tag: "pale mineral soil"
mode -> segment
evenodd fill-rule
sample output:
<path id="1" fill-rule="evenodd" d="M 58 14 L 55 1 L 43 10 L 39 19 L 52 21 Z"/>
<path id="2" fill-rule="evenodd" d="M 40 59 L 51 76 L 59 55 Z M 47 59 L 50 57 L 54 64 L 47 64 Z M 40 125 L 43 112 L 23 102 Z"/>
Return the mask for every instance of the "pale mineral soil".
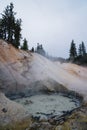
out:
<path id="1" fill-rule="evenodd" d="M 35 53 L 25 52 L 24 51 L 15 49 L 12 45 L 9 45 L 5 42 L 1 40 L 0 41 L 0 79 L 8 85 L 7 90 L 10 91 L 22 91 L 22 88 L 26 93 L 26 90 L 31 88 L 32 84 L 37 83 L 35 82 L 39 81 L 47 88 L 53 90 L 55 89 L 55 86 L 51 83 L 53 82 L 57 82 L 55 83 L 61 84 L 65 87 L 69 89 L 77 92 L 83 95 L 84 97 L 85 102 L 87 98 L 87 69 L 86 67 L 82 67 L 74 64 L 69 63 L 65 63 L 61 64 L 58 62 L 53 62 L 40 55 Z M 42 86 L 38 84 L 38 89 Z"/>
<path id="2" fill-rule="evenodd" d="M 1 124 L 3 122 L 7 123 L 11 121 L 12 122 L 20 120 L 23 116 L 25 119 L 26 111 L 21 105 L 9 100 L 9 99 L 4 96 L 3 93 L 23 92 L 25 94 L 27 92 L 36 88 L 35 92 L 41 89 L 45 88 L 51 91 L 55 91 L 55 84 L 57 89 L 63 88 L 62 89 L 66 88 L 70 90 L 72 90 L 78 93 L 83 96 L 85 104 L 87 102 L 87 68 L 76 65 L 69 63 L 65 63 L 61 64 L 58 62 L 53 62 L 40 55 L 35 53 L 25 52 L 24 51 L 15 49 L 12 45 L 8 45 L 7 43 L 2 40 L 0 40 L 0 85 L 3 92 L 2 94 L 0 91 L 0 120 Z M 17 127 L 9 126 L 3 127 L 5 128 L 0 128 L 0 130 L 28 130 L 86 130 L 87 128 L 87 106 L 85 105 L 85 106 L 81 108 L 75 112 L 65 121 L 61 124 L 53 124 L 52 121 L 48 122 L 43 121 L 41 122 L 37 122 L 33 120 L 30 121 L 30 119 L 24 123 L 23 127 L 23 122 L 17 123 Z M 8 112 L 3 112 L 3 108 L 5 108 L 4 110 Z"/>
<path id="3" fill-rule="evenodd" d="M 71 111 L 72 110 L 80 106 L 80 102 L 79 100 L 74 98 L 64 97 L 63 95 L 57 94 L 51 94 L 49 95 L 45 94 L 42 94 L 38 95 L 32 95 L 34 96 L 24 98 L 16 99 L 14 101 L 24 106 L 24 107 L 29 114 L 31 114 L 36 117 L 46 118 L 47 120 L 47 117 L 54 116 L 59 116 L 63 114 L 63 112 Z"/>
<path id="4" fill-rule="evenodd" d="M 26 113 L 25 109 L 23 108 L 24 107 L 19 104 L 17 104 L 17 103 L 12 101 L 7 98 L 6 97 L 3 93 L 0 92 L 0 125 L 3 124 L 7 124 L 11 121 L 16 121 L 21 120 L 21 119 L 26 117 L 27 114 Z"/>

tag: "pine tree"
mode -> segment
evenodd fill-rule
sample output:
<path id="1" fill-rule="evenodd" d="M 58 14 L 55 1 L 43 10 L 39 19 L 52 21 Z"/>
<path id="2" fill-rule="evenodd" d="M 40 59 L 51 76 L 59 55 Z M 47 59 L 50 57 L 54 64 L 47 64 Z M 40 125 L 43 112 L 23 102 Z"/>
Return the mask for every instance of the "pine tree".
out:
<path id="1" fill-rule="evenodd" d="M 34 47 L 32 47 L 31 52 L 34 52 Z"/>
<path id="2" fill-rule="evenodd" d="M 3 38 L 8 41 L 11 42 L 13 42 L 13 31 L 14 33 L 13 29 L 14 31 L 15 18 L 16 17 L 14 17 L 16 13 L 12 10 L 14 9 L 13 3 L 10 3 L 10 5 L 6 7 L 3 14 L 2 13 L 2 18 L 3 26 L 2 24 L 4 36 Z"/>
<path id="3" fill-rule="evenodd" d="M 79 56 L 82 56 L 82 44 L 79 44 L 78 53 Z"/>
<path id="4" fill-rule="evenodd" d="M 70 50 L 70 60 L 74 60 L 77 56 L 76 46 L 74 42 L 74 40 L 72 40 Z"/>
<path id="5" fill-rule="evenodd" d="M 37 43 L 37 45 L 36 52 L 44 56 L 46 55 L 45 50 L 43 48 L 42 44 Z"/>
<path id="6" fill-rule="evenodd" d="M 82 56 L 85 56 L 86 54 L 86 50 L 83 40 L 82 42 Z"/>
<path id="7" fill-rule="evenodd" d="M 13 43 L 16 48 L 18 48 L 20 45 L 20 40 L 22 36 L 21 35 L 21 22 L 22 20 L 21 19 L 17 19 L 14 26 L 14 36 L 15 38 Z"/>
<path id="8" fill-rule="evenodd" d="M 23 41 L 23 46 L 20 48 L 24 50 L 28 50 L 28 43 L 25 37 Z"/>
<path id="9" fill-rule="evenodd" d="M 2 19 L 0 19 L 0 38 L 3 39 L 3 32 L 2 23 Z"/>
<path id="10" fill-rule="evenodd" d="M 15 17 L 16 13 L 12 10 L 14 10 L 14 6 L 13 3 L 9 3 L 11 4 L 9 6 L 8 4 L 4 11 L 2 15 L 2 18 L 0 20 L 0 38 L 1 38 L 8 41 L 8 44 L 10 42 L 12 44 L 17 48 L 18 48 L 20 44 L 21 34 L 21 19 L 17 19 L 17 21 Z"/>

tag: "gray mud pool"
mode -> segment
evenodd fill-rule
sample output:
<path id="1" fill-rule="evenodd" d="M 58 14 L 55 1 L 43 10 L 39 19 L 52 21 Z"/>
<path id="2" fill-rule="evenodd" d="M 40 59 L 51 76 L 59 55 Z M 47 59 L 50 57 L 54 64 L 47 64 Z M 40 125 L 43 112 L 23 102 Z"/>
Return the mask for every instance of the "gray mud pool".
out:
<path id="1" fill-rule="evenodd" d="M 79 101 L 72 98 L 62 96 L 62 95 L 57 94 L 47 95 L 43 94 L 41 95 L 37 95 L 25 98 L 15 99 L 16 102 L 19 103 L 24 106 L 24 107 L 27 111 L 28 113 L 33 115 L 34 116 L 46 117 L 48 115 L 59 115 L 59 116 L 63 114 L 65 112 L 70 111 L 78 107 L 79 107 Z"/>

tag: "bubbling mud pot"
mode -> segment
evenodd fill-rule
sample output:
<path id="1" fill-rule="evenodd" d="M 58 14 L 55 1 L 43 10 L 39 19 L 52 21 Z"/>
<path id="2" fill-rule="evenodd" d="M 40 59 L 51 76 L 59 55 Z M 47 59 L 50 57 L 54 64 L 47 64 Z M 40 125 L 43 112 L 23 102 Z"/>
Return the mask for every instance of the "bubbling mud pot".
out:
<path id="1" fill-rule="evenodd" d="M 79 107 L 80 106 L 80 102 L 77 98 L 76 100 L 73 96 L 72 98 L 66 97 L 60 94 L 49 94 L 51 95 L 43 94 L 39 94 L 41 95 L 36 95 L 29 97 L 17 99 L 14 100 L 18 103 L 19 103 L 24 106 L 24 107 L 27 111 L 30 114 L 35 117 L 46 118 L 48 118 L 52 116 L 60 116 L 67 112 Z"/>

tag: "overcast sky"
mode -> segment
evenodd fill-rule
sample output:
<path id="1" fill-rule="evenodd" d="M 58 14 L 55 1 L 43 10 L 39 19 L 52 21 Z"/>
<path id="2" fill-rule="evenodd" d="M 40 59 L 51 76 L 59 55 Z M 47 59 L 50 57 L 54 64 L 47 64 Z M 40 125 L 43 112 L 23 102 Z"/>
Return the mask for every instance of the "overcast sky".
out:
<path id="1" fill-rule="evenodd" d="M 70 44 L 73 38 L 76 44 L 77 42 L 77 47 L 83 40 L 87 48 L 87 0 L 0 0 L 0 13 L 2 12 L 7 5 L 11 2 L 13 2 L 14 6 L 14 11 L 18 13 L 17 14 L 16 17 L 22 19 L 22 31 L 23 37 L 26 37 L 28 41 L 30 49 L 33 45 L 35 47 L 37 43 L 43 44 L 44 48 L 48 53 L 54 55 L 52 56 L 64 57 L 64 58 L 68 57 L 69 53 Z"/>

